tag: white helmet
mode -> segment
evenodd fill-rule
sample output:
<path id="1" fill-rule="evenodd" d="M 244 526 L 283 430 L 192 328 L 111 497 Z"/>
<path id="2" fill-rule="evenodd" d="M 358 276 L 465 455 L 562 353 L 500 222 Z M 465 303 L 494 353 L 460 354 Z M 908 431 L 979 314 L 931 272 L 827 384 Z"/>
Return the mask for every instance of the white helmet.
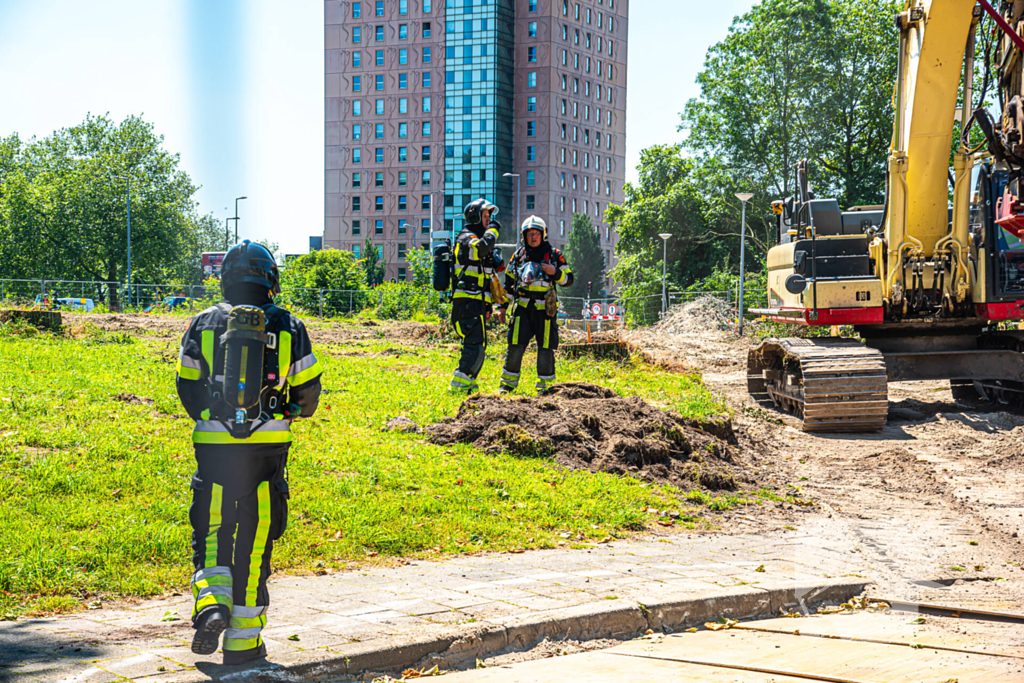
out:
<path id="1" fill-rule="evenodd" d="M 521 227 L 521 233 L 525 243 L 525 233 L 529 230 L 537 230 L 541 232 L 544 240 L 547 240 L 548 236 L 547 226 L 544 220 L 535 215 L 532 215 L 524 221 Z"/>

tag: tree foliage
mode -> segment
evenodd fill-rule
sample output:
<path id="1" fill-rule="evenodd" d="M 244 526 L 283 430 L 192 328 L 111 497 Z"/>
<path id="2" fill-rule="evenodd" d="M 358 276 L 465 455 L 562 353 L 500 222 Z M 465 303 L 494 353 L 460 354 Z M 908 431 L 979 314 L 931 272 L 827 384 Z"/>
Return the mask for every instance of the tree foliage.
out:
<path id="1" fill-rule="evenodd" d="M 422 248 L 418 248 L 407 251 L 406 260 L 409 266 L 410 273 L 412 277 L 411 282 L 416 287 L 426 287 L 431 284 L 433 276 L 433 258 L 430 250 Z"/>
<path id="2" fill-rule="evenodd" d="M 312 311 L 318 310 L 320 303 L 320 294 L 316 290 L 335 290 L 323 292 L 323 306 L 326 311 L 340 312 L 347 311 L 350 299 L 348 292 L 366 289 L 365 271 L 360 262 L 348 251 L 332 249 L 314 251 L 291 260 L 281 273 L 282 300 L 289 305 Z"/>
<path id="3" fill-rule="evenodd" d="M 201 253 L 221 247 L 222 235 L 218 220 L 198 214 L 192 197 L 197 189 L 187 174 L 178 168 L 179 156 L 163 149 L 163 138 L 155 133 L 152 125 L 133 115 L 118 124 L 103 116 L 88 116 L 82 124 L 57 131 L 47 138 L 22 143 L 16 135 L 0 140 L 0 277 L 81 280 L 124 281 L 127 277 L 127 185 L 130 178 L 132 275 L 133 282 L 199 282 L 201 278 Z"/>
<path id="4" fill-rule="evenodd" d="M 365 280 L 368 285 L 375 286 L 382 284 L 385 280 L 386 276 L 386 262 L 381 254 L 382 249 L 375 245 L 371 236 L 367 236 L 364 246 L 361 263 L 365 273 Z"/>
<path id="5" fill-rule="evenodd" d="M 565 257 L 574 275 L 574 284 L 561 290 L 565 297 L 585 298 L 588 294 L 588 283 L 592 283 L 591 294 L 595 297 L 600 296 L 605 289 L 605 271 L 606 265 L 603 251 L 600 244 L 600 236 L 595 228 L 589 215 L 576 213 L 573 218 L 572 227 L 565 249 Z"/>

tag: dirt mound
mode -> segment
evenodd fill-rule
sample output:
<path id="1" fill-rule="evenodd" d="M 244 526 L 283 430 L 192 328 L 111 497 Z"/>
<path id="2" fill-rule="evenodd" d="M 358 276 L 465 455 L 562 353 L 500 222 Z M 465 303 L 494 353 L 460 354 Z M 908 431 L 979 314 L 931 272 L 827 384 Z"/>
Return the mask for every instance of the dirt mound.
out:
<path id="1" fill-rule="evenodd" d="M 650 328 L 631 331 L 624 336 L 632 354 L 639 356 L 648 362 L 671 370 L 699 368 L 706 373 L 709 369 L 734 370 L 745 358 L 746 340 L 736 338 L 732 331 L 734 313 L 731 304 L 713 297 L 703 297 L 686 304 L 671 309 L 665 319 Z"/>
<path id="2" fill-rule="evenodd" d="M 732 328 L 735 314 L 732 305 L 718 298 L 712 297 L 702 297 L 691 302 L 673 308 L 666 317 L 652 328 L 651 332 L 658 335 L 681 336 L 703 336 L 710 332 L 729 332 Z"/>
<path id="3" fill-rule="evenodd" d="M 493 396 L 475 396 L 464 401 L 456 415 L 428 428 L 431 443 L 443 445 L 470 443 L 490 453 L 507 452 L 517 456 L 549 458 L 567 467 L 635 476 L 648 481 L 672 484 L 689 488 L 696 484 L 711 490 L 733 490 L 738 487 L 734 468 L 739 466 L 735 435 L 728 420 L 701 422 L 688 419 L 673 412 L 660 410 L 637 397 L 620 397 L 607 388 L 585 383 L 567 383 L 554 386 L 549 395 L 540 398 L 522 397 L 509 400 Z"/>

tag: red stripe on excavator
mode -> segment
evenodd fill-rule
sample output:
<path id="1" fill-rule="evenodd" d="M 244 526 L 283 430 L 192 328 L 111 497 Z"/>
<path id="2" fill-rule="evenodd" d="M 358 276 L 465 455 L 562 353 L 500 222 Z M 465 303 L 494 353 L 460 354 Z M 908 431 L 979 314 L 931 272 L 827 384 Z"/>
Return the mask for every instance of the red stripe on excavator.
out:
<path id="1" fill-rule="evenodd" d="M 976 314 L 980 318 L 992 321 L 1019 320 L 1024 320 L 1024 300 L 1020 300 L 1015 302 L 999 303 L 976 304 Z"/>
<path id="2" fill-rule="evenodd" d="M 818 309 L 818 320 L 811 321 L 812 309 L 780 309 L 780 313 L 786 313 L 789 315 L 774 315 L 768 316 L 771 321 L 779 323 L 812 326 L 855 325 L 882 324 L 884 320 L 883 307 L 870 307 L 868 308 L 840 309 Z"/>

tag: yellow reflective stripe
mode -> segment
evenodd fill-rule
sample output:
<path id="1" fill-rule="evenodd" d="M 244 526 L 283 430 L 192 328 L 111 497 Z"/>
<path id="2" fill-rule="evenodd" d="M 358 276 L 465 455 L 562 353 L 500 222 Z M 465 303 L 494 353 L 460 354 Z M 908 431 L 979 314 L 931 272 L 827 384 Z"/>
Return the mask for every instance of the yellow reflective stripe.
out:
<path id="1" fill-rule="evenodd" d="M 543 346 L 545 349 L 550 347 L 550 338 L 551 320 L 545 320 L 544 327 L 544 341 Z"/>
<path id="2" fill-rule="evenodd" d="M 244 617 L 239 617 L 234 614 L 231 615 L 230 622 L 231 628 L 239 629 L 250 628 L 260 628 L 266 625 L 267 618 L 265 614 L 260 616 L 248 618 Z"/>
<path id="3" fill-rule="evenodd" d="M 207 607 L 215 605 L 222 605 L 230 609 L 233 601 L 231 596 L 212 594 L 201 597 L 196 601 L 193 608 L 193 616 L 197 615 L 200 611 Z"/>
<path id="4" fill-rule="evenodd" d="M 278 342 L 279 364 L 278 386 L 283 387 L 286 382 L 292 361 L 292 335 L 288 332 L 281 331 L 278 336 Z"/>
<path id="5" fill-rule="evenodd" d="M 464 334 L 461 330 L 460 322 L 455 320 L 454 325 L 455 329 L 457 333 L 460 337 L 465 338 Z"/>
<path id="6" fill-rule="evenodd" d="M 571 273 L 571 269 L 565 268 L 560 272 L 562 272 L 561 276 L 557 282 L 557 284 L 561 285 L 565 285 L 568 281 L 569 276 Z"/>
<path id="7" fill-rule="evenodd" d="M 250 557 L 249 572 L 245 602 L 245 606 L 255 606 L 263 558 L 268 540 L 271 517 L 269 482 L 265 481 L 258 486 L 258 523 L 252 553 Z"/>
<path id="8" fill-rule="evenodd" d="M 194 431 L 192 440 L 194 444 L 228 445 L 235 444 L 274 444 L 291 443 L 293 434 L 289 431 L 255 431 L 247 438 L 237 439 L 227 432 L 212 432 Z"/>
<path id="9" fill-rule="evenodd" d="M 182 360 L 180 357 L 176 369 L 177 375 L 183 379 L 196 381 L 201 379 L 201 370 L 196 368 L 186 366 L 182 364 Z"/>
<path id="10" fill-rule="evenodd" d="M 239 380 L 240 384 L 244 385 L 246 381 L 247 371 L 248 349 L 248 345 L 243 345 L 241 351 L 241 357 L 240 361 L 241 367 Z M 245 394 L 244 390 L 238 393 L 238 405 L 243 407 Z"/>
<path id="11" fill-rule="evenodd" d="M 226 637 L 223 642 L 223 650 L 228 651 L 235 651 L 250 650 L 259 647 L 262 642 L 261 638 L 258 635 L 256 638 L 250 639 L 234 639 Z"/>
<path id="12" fill-rule="evenodd" d="M 288 383 L 293 386 L 299 386 L 317 377 L 322 374 L 322 372 L 318 360 L 310 367 L 288 378 Z"/>
<path id="13" fill-rule="evenodd" d="M 493 228 L 487 228 L 489 229 L 485 231 L 485 235 L 488 233 L 492 233 L 496 239 L 498 238 L 499 234 L 497 230 Z"/>
<path id="14" fill-rule="evenodd" d="M 209 420 L 210 418 L 210 409 L 204 409 L 201 413 L 201 418 L 204 420 Z"/>
<path id="15" fill-rule="evenodd" d="M 519 336 L 520 328 L 521 316 L 515 316 L 515 321 L 514 325 L 513 334 L 512 345 L 515 346 L 519 344 Z"/>
<path id="16" fill-rule="evenodd" d="M 203 357 L 207 364 L 207 369 L 210 375 L 214 375 L 214 348 L 215 334 L 213 330 L 203 330 L 201 334 L 201 348 Z"/>
<path id="17" fill-rule="evenodd" d="M 221 526 L 222 520 L 221 512 L 223 499 L 223 487 L 219 484 L 214 483 L 212 488 L 210 509 L 209 514 L 209 527 L 206 539 L 206 553 L 205 566 L 210 567 L 217 566 L 217 558 L 218 550 L 217 535 Z M 212 585 L 230 585 L 230 581 L 228 584 L 209 584 Z"/>

